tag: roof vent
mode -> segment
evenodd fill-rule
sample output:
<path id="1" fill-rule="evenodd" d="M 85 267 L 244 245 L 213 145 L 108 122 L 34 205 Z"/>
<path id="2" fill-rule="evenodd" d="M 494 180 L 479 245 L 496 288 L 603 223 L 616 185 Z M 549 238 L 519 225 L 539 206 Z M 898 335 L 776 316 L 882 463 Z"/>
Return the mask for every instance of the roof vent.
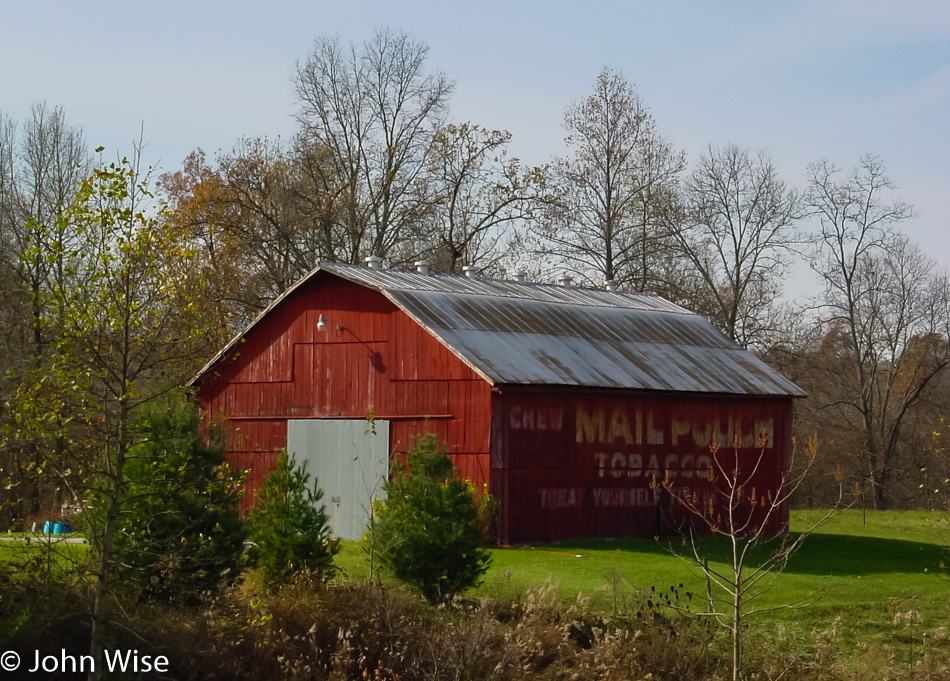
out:
<path id="1" fill-rule="evenodd" d="M 617 287 L 616 282 L 612 279 L 607 279 L 604 283 L 605 289 L 609 291 L 616 291 Z"/>
<path id="2" fill-rule="evenodd" d="M 465 276 L 470 277 L 477 277 L 477 268 L 473 266 L 463 266 L 463 272 Z"/>
<path id="3" fill-rule="evenodd" d="M 364 259 L 368 268 L 373 269 L 382 269 L 382 258 L 374 255 L 370 255 Z"/>
<path id="4" fill-rule="evenodd" d="M 573 283 L 573 278 L 569 275 L 565 273 L 558 277 L 556 281 L 559 285 L 564 286 L 571 286 Z"/>
<path id="5" fill-rule="evenodd" d="M 527 272 L 523 270 L 518 270 L 513 273 L 514 278 L 516 282 L 524 283 L 527 282 Z"/>
<path id="6" fill-rule="evenodd" d="M 431 262 L 426 260 L 419 260 L 414 263 L 416 268 L 417 272 L 425 275 L 429 275 L 430 271 Z"/>

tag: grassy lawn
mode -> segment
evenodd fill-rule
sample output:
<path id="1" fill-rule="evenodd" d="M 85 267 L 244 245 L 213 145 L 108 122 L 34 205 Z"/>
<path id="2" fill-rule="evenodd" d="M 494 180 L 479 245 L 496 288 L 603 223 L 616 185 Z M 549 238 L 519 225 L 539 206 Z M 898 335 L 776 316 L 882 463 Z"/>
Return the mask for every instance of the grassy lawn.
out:
<path id="1" fill-rule="evenodd" d="M 929 646 L 950 646 L 950 579 L 942 568 L 950 541 L 950 517 L 943 513 L 922 511 L 864 513 L 852 510 L 839 514 L 808 538 L 782 574 L 776 574 L 771 586 L 753 605 L 780 608 L 757 615 L 752 624 L 760 634 L 813 643 L 817 632 L 834 633 L 835 645 L 847 651 L 878 647 L 900 648 L 899 655 L 918 655 L 923 641 Z M 543 585 L 550 580 L 558 585 L 562 599 L 571 601 L 580 593 L 603 611 L 637 608 L 653 589 L 669 592 L 671 587 L 705 597 L 705 585 L 700 572 L 668 550 L 686 551 L 681 545 L 647 540 L 576 541 L 547 546 L 492 549 L 492 565 L 476 594 L 492 596 L 512 596 Z M 360 543 L 347 542 L 338 561 L 350 578 L 364 579 L 368 571 Z M 800 531 L 822 515 L 814 511 L 793 511 L 791 518 L 792 532 Z M 707 545 L 711 557 L 727 548 L 719 537 Z M 790 610 L 779 606 L 797 602 L 811 603 L 805 607 Z"/>
<path id="2" fill-rule="evenodd" d="M 769 588 L 753 605 L 776 608 L 750 619 L 752 635 L 767 644 L 781 640 L 783 644 L 811 649 L 820 638 L 847 654 L 870 659 L 875 654 L 912 666 L 926 652 L 939 651 L 943 659 L 950 659 L 950 579 L 944 566 L 950 544 L 950 516 L 936 512 L 873 512 L 849 511 L 839 514 L 806 540 L 783 573 L 774 575 Z M 602 612 L 639 610 L 647 598 L 655 598 L 654 591 L 669 593 L 672 585 L 680 594 L 680 604 L 687 603 L 687 591 L 703 602 L 706 588 L 700 572 L 670 551 L 686 552 L 682 545 L 646 540 L 577 541 L 545 546 L 492 549 L 492 565 L 475 595 L 509 598 L 554 582 L 563 601 L 573 601 L 579 594 Z M 31 560 L 50 561 L 63 572 L 89 549 L 86 545 L 20 539 L 0 541 L 0 559 L 29 567 Z M 344 579 L 367 580 L 368 564 L 361 542 L 344 542 L 337 563 Z M 793 533 L 819 518 L 819 512 L 793 511 L 791 518 Z M 711 538 L 704 546 L 712 560 L 727 548 L 722 538 Z M 808 602 L 807 607 L 792 609 L 780 607 L 791 602 Z"/>
<path id="3" fill-rule="evenodd" d="M 0 562 L 16 565 L 18 569 L 27 571 L 54 570 L 68 571 L 86 556 L 88 549 L 88 544 L 64 541 L 66 537 L 79 537 L 75 534 L 65 535 L 40 535 L 29 533 L 0 533 Z"/>

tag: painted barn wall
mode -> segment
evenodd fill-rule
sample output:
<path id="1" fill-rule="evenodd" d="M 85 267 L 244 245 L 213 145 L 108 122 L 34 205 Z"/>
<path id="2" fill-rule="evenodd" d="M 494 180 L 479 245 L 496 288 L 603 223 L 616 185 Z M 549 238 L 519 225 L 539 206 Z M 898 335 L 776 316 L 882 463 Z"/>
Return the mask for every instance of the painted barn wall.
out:
<path id="1" fill-rule="evenodd" d="M 328 418 L 365 419 L 370 412 L 390 421 L 390 452 L 405 452 L 414 437 L 427 429 L 448 443 L 449 450 L 462 475 L 481 485 L 488 482 L 490 385 L 381 294 L 328 274 L 320 274 L 292 293 L 206 374 L 199 387 L 200 404 L 213 417 L 226 419 L 229 428 L 228 451 L 233 464 L 249 470 L 248 494 L 242 504 L 246 509 L 274 461 L 274 452 L 286 446 L 287 419 Z M 319 333 L 316 327 L 320 313 L 326 318 L 327 330 Z"/>
<path id="2" fill-rule="evenodd" d="M 667 478 L 677 491 L 687 487 L 714 500 L 718 498 L 707 474 L 713 463 L 709 446 L 713 436 L 720 445 L 719 460 L 732 462 L 734 437 L 738 436 L 740 467 L 748 471 L 759 465 L 753 483 L 760 495 L 777 487 L 788 464 L 790 449 L 791 405 L 789 399 L 754 399 L 729 397 L 635 396 L 593 391 L 505 388 L 495 393 L 492 407 L 491 490 L 500 503 L 502 540 L 513 543 L 597 537 L 660 536 L 681 529 L 688 516 L 657 483 Z M 758 434 L 765 429 L 768 435 L 764 456 L 759 460 Z M 776 518 L 770 531 L 782 533 L 787 517 L 783 512 Z"/>

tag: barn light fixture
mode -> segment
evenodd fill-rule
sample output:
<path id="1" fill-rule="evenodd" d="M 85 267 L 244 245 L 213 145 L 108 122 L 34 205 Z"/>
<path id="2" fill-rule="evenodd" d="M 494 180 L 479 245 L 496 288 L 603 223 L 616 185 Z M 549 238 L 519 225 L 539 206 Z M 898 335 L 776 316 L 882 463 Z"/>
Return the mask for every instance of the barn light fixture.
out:
<path id="1" fill-rule="evenodd" d="M 321 313 L 318 318 L 316 328 L 318 332 L 325 332 L 328 330 L 330 321 Z M 344 327 L 339 324 L 334 324 L 335 332 L 335 336 L 339 337 L 343 335 L 343 329 Z"/>

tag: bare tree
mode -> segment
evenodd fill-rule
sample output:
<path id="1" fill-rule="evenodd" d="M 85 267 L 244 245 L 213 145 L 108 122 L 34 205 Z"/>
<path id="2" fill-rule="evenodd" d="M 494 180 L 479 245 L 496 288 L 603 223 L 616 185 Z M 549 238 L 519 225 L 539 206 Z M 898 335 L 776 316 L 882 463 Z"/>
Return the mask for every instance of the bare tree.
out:
<path id="1" fill-rule="evenodd" d="M 510 243 L 509 235 L 513 228 L 534 217 L 545 201 L 543 169 L 523 168 L 517 159 L 508 156 L 507 148 L 512 136 L 508 131 L 488 130 L 471 123 L 446 125 L 435 137 L 430 153 L 430 191 L 434 204 L 433 209 L 424 220 L 431 244 L 425 254 L 438 269 L 459 274 L 463 265 L 491 268 L 506 254 Z"/>
<path id="2" fill-rule="evenodd" d="M 624 287 L 645 288 L 651 280 L 651 260 L 663 235 L 661 214 L 669 207 L 676 176 L 685 166 L 685 156 L 675 151 L 658 133 L 654 120 L 634 89 L 619 73 L 604 67 L 598 77 L 592 94 L 567 108 L 565 114 L 566 142 L 573 150 L 573 157 L 557 159 L 553 165 L 554 182 L 553 193 L 561 198 L 548 215 L 549 222 L 541 232 L 540 254 L 554 256 L 583 279 L 600 284 L 599 278 L 611 280 Z"/>
<path id="3" fill-rule="evenodd" d="M 33 105 L 30 117 L 18 132 L 16 122 L 0 116 L 0 240 L 10 247 L 10 263 L 23 289 L 28 292 L 31 309 L 30 339 L 33 353 L 39 353 L 45 342 L 38 322 L 41 312 L 37 309 L 39 293 L 50 284 L 51 278 L 62 278 L 62 264 L 54 257 L 21 258 L 27 253 L 34 252 L 39 256 L 48 256 L 55 251 L 54 245 L 69 240 L 69 234 L 57 226 L 57 219 L 63 209 L 73 198 L 89 158 L 81 130 L 68 125 L 61 107 L 50 108 L 43 103 Z"/>
<path id="4" fill-rule="evenodd" d="M 204 278 L 208 285 L 200 294 L 208 302 L 209 322 L 227 338 L 252 319 L 275 297 L 308 272 L 321 260 L 336 260 L 340 255 L 341 241 L 327 212 L 332 209 L 319 187 L 312 187 L 307 166 L 319 162 L 312 158 L 300 159 L 296 149 L 285 149 L 278 140 L 247 138 L 239 142 L 230 152 L 218 154 L 214 164 L 209 163 L 201 150 L 189 154 L 181 170 L 163 175 L 159 181 L 159 189 L 170 204 L 171 218 L 181 237 L 198 251 Z"/>
<path id="5" fill-rule="evenodd" d="M 50 338 L 56 326 L 45 310 L 44 294 L 65 278 L 59 247 L 72 241 L 71 233 L 61 224 L 59 217 L 78 189 L 89 156 L 80 130 L 69 125 L 61 108 L 40 103 L 32 106 L 29 119 L 20 124 L 0 114 L 0 423 L 10 418 L 6 411 L 16 387 L 28 372 L 36 369 L 49 351 Z M 46 463 L 66 446 L 61 438 L 52 443 L 55 451 L 46 451 L 36 442 L 7 442 L 0 454 L 9 459 L 2 466 L 9 477 L 4 487 L 16 490 L 14 513 L 19 517 L 40 511 L 40 487 L 44 484 Z"/>
<path id="6" fill-rule="evenodd" d="M 727 450 L 714 439 L 709 446 L 712 464 L 705 484 L 697 489 L 676 486 L 672 479 L 654 480 L 651 486 L 668 492 L 675 501 L 674 508 L 684 513 L 679 521 L 684 533 L 683 548 L 670 544 L 669 551 L 697 567 L 706 581 L 705 604 L 687 610 L 691 615 L 713 619 L 730 633 L 732 647 L 732 679 L 742 679 L 744 631 L 750 617 L 763 612 L 802 607 L 813 601 L 813 597 L 777 605 L 765 604 L 760 600 L 770 589 L 775 579 L 808 536 L 836 511 L 832 509 L 816 524 L 797 534 L 789 534 L 786 521 L 790 500 L 805 480 L 815 460 L 819 445 L 817 437 L 811 437 L 802 449 L 806 461 L 796 467 L 794 461 L 771 462 L 766 452 L 772 434 L 764 431 L 758 435 L 758 452 L 742 451 L 738 435 Z M 718 538 L 712 543 L 703 537 L 711 534 Z M 671 600 L 665 604 L 675 608 L 679 607 Z M 724 545 L 725 552 L 717 552 Z"/>
<path id="7" fill-rule="evenodd" d="M 781 290 L 781 284 L 795 238 L 793 228 L 800 211 L 799 196 L 779 176 L 771 158 L 763 152 L 753 156 L 737 145 L 720 148 L 709 148 L 685 183 L 682 195 L 683 209 L 679 222 L 672 231 L 679 251 L 692 271 L 695 286 L 693 307 L 706 316 L 734 341 L 745 347 L 762 341 L 773 313 L 773 302 Z"/>
<path id="8" fill-rule="evenodd" d="M 369 252 L 386 258 L 402 243 L 415 238 L 418 225 L 431 207 L 422 180 L 426 171 L 433 137 L 443 124 L 453 85 L 442 73 L 426 73 L 425 64 L 428 48 L 408 35 L 388 30 L 379 30 L 371 40 L 358 47 L 344 48 L 336 38 L 318 38 L 308 59 L 298 65 L 293 79 L 300 105 L 297 117 L 302 127 L 300 143 L 326 152 L 326 164 L 317 165 L 314 182 L 322 185 L 337 207 L 333 214 L 348 242 L 350 262 Z"/>
<path id="9" fill-rule="evenodd" d="M 16 149 L 16 126 L 14 121 L 0 115 L 0 301 L 0 357 L 5 358 L 0 366 L 0 376 L 13 369 L 17 358 L 22 358 L 27 344 L 26 335 L 22 331 L 28 327 L 28 317 L 23 292 L 20 285 L 18 253 L 16 248 L 19 211 L 16 171 L 17 162 Z M 6 400 L 0 399 L 0 406 Z"/>
<path id="10" fill-rule="evenodd" d="M 889 501 L 889 488 L 898 465 L 901 437 L 910 409 L 921 401 L 936 378 L 950 362 L 946 276 L 934 274 L 934 264 L 907 237 L 895 231 L 896 225 L 912 216 L 911 207 L 897 200 L 886 201 L 893 187 L 879 158 L 865 155 L 847 177 L 826 161 L 810 165 L 807 204 L 821 225 L 812 266 L 825 283 L 821 303 L 822 322 L 839 337 L 838 353 L 843 369 L 829 387 L 825 409 L 834 409 L 844 422 L 862 435 L 862 478 L 871 487 L 875 507 L 885 507 Z"/>

